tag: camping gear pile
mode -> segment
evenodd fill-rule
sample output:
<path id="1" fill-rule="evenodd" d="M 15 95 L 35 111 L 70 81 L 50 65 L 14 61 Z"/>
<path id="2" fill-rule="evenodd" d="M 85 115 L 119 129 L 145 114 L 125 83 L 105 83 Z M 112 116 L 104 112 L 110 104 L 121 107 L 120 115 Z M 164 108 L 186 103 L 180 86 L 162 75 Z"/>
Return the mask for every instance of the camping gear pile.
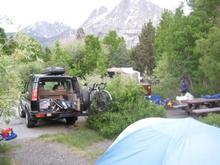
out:
<path id="1" fill-rule="evenodd" d="M 181 96 L 176 96 L 176 100 L 180 102 L 184 100 L 190 100 L 194 99 L 194 97 L 191 93 L 187 92 L 186 91 L 185 95 Z"/>
<path id="2" fill-rule="evenodd" d="M 148 95 L 150 96 L 145 96 L 145 100 L 146 99 L 154 103 L 154 104 L 161 105 L 165 107 L 172 107 L 174 103 L 173 103 L 172 99 L 168 98 L 164 99 L 160 99 L 162 98 L 158 95 Z"/>
<path id="3" fill-rule="evenodd" d="M 45 109 L 51 109 L 51 110 L 56 112 L 60 111 L 64 111 L 71 110 L 77 105 L 75 105 L 70 101 L 62 99 L 41 99 L 40 102 L 40 109 L 44 110 Z"/>
<path id="4" fill-rule="evenodd" d="M 4 140 L 6 141 L 11 140 L 17 137 L 17 134 L 13 132 L 13 129 L 11 128 L 5 128 L 1 130 L 0 135 L 0 141 L 3 140 Z"/>

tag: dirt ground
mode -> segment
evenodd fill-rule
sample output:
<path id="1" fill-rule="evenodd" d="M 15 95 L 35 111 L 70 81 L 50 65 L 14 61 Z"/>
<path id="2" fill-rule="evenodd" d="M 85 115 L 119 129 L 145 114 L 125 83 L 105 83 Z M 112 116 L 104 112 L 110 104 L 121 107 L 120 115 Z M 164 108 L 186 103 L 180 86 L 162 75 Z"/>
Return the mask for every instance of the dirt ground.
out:
<path id="1" fill-rule="evenodd" d="M 13 140 L 8 142 L 9 143 L 16 146 L 8 155 L 14 160 L 14 164 L 19 165 L 54 165 L 58 164 L 69 165 L 90 165 L 94 164 L 97 158 L 86 157 L 86 156 L 71 150 L 67 147 L 61 144 L 55 143 L 48 143 L 41 141 L 38 137 L 45 134 L 51 134 L 64 133 L 74 129 L 74 126 L 67 126 L 63 120 L 57 121 L 40 121 L 38 126 L 30 129 L 25 127 L 25 120 L 18 117 L 14 117 L 7 126 L 4 122 L 0 122 L 0 128 L 7 127 L 12 127 L 14 131 L 18 134 L 17 138 Z M 167 118 L 184 118 L 189 116 L 183 111 L 178 109 L 176 110 L 167 110 Z M 106 140 L 98 143 L 89 148 L 89 150 L 96 150 L 98 146 L 98 148 L 107 149 L 111 145 L 112 141 Z M 85 122 L 86 118 L 82 117 L 77 121 L 76 126 L 81 122 Z"/>
<path id="2" fill-rule="evenodd" d="M 167 112 L 167 118 L 185 118 L 190 117 L 184 110 L 178 109 L 168 109 Z"/>
<path id="3" fill-rule="evenodd" d="M 14 131 L 18 134 L 17 138 L 7 142 L 12 145 L 15 146 L 12 151 L 7 155 L 12 158 L 15 165 L 54 165 L 58 164 L 69 165 L 93 165 L 98 158 L 96 156 L 95 158 L 87 157 L 86 156 L 76 152 L 61 144 L 55 143 L 47 143 L 42 141 L 38 137 L 42 135 L 49 134 L 65 133 L 72 130 L 81 122 L 85 122 L 85 117 L 80 117 L 75 126 L 67 126 L 63 120 L 57 121 L 40 121 L 36 127 L 30 129 L 25 127 L 25 120 L 21 118 L 17 117 L 11 119 L 10 123 L 6 125 L 3 121 L 0 124 L 0 128 L 8 127 L 12 127 Z M 103 151 L 107 149 L 107 147 L 111 145 L 112 141 L 108 140 L 105 140 L 91 146 L 88 150 L 95 150 L 98 148 Z"/>

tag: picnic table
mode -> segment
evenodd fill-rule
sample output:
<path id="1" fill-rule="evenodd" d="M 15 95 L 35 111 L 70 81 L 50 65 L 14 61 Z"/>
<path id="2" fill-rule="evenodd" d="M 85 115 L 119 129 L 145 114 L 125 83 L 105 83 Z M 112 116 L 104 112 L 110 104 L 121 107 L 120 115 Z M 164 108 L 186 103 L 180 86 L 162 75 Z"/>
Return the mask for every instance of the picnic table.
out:
<path id="1" fill-rule="evenodd" d="M 202 114 L 212 112 L 220 112 L 220 98 L 214 99 L 199 98 L 195 98 L 190 100 L 186 100 L 180 101 L 186 106 L 182 109 L 184 110 L 189 114 Z"/>

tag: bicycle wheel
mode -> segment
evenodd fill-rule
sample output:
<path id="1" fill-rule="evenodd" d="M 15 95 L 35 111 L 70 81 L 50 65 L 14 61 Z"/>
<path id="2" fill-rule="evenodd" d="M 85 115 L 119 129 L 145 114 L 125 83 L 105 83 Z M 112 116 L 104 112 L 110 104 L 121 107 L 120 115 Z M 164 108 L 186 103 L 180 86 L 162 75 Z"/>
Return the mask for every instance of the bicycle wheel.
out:
<path id="1" fill-rule="evenodd" d="M 91 113 L 100 112 L 107 110 L 108 110 L 112 100 L 112 98 L 109 92 L 105 90 L 101 90 L 103 91 L 98 91 L 94 93 L 93 98 L 91 102 L 91 108 L 90 106 Z"/>
<path id="2" fill-rule="evenodd" d="M 109 110 L 107 109 L 111 107 L 108 106 L 110 106 L 112 99 L 111 95 L 107 90 L 104 90 L 100 91 L 100 101 L 103 102 L 104 106 L 103 104 L 104 108 L 104 110 Z"/>

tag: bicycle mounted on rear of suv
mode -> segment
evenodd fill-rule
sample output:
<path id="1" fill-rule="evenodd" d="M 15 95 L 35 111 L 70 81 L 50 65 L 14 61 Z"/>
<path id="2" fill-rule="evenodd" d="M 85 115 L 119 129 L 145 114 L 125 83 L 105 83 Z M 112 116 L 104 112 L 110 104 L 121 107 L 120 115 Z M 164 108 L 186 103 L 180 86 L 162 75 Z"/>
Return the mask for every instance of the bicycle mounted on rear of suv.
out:
<path id="1" fill-rule="evenodd" d="M 83 112 L 89 108 L 88 98 L 83 98 L 82 94 L 83 92 L 85 96 L 85 91 L 81 92 L 78 82 L 76 77 L 73 77 L 64 75 L 65 71 L 64 68 L 58 67 L 49 67 L 41 74 L 33 74 L 29 76 L 29 80 L 25 85 L 25 87 L 20 97 L 20 101 L 18 109 L 19 115 L 21 117 L 25 117 L 26 125 L 29 128 L 34 127 L 38 120 L 43 118 L 54 119 L 58 119 L 65 118 L 67 124 L 74 124 L 79 116 L 85 115 Z"/>

